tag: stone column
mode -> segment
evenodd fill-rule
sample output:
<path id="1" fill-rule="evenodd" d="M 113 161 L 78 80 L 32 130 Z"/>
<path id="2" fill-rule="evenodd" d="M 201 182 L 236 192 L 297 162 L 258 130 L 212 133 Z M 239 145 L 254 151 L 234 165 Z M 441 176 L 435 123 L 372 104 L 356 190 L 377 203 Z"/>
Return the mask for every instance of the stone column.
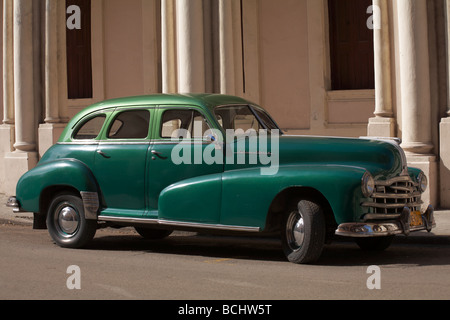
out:
<path id="1" fill-rule="evenodd" d="M 6 154 L 5 158 L 6 176 L 6 193 L 15 194 L 15 185 L 22 174 L 35 166 L 37 162 L 36 141 L 36 129 L 34 93 L 34 61 L 33 38 L 33 7 L 34 1 L 24 0 L 14 0 L 13 14 L 14 56 L 14 75 L 15 131 L 15 140 L 14 147 L 17 151 Z"/>
<path id="2" fill-rule="evenodd" d="M 33 29 L 33 2 L 28 0 L 14 0 L 14 91 L 16 127 L 16 140 L 14 147 L 19 151 L 28 152 L 36 150 L 35 123 L 34 96 L 34 78 Z"/>
<path id="3" fill-rule="evenodd" d="M 430 75 L 428 44 L 427 5 L 425 0 L 397 0 L 399 47 L 400 88 L 402 120 L 402 146 L 407 154 L 409 165 L 423 170 L 429 179 L 429 187 L 423 199 L 426 203 L 437 205 L 437 167 L 436 158 L 432 153 L 434 147 L 432 143 L 431 118 Z"/>
<path id="4" fill-rule="evenodd" d="M 178 86 L 178 92 L 183 93 L 196 93 L 205 91 L 205 78 L 203 20 L 203 4 L 202 0 L 176 0 L 177 50 Z"/>
<path id="5" fill-rule="evenodd" d="M 14 55 L 13 46 L 13 0 L 4 0 L 3 5 L 3 124 L 14 124 L 14 76 L 13 53 Z"/>
<path id="6" fill-rule="evenodd" d="M 448 79 L 447 83 L 448 87 L 447 94 L 447 118 L 450 117 L 450 0 L 446 0 L 445 5 L 446 30 L 446 34 L 447 54 L 447 79 Z"/>
<path id="7" fill-rule="evenodd" d="M 59 110 L 60 105 L 59 100 L 59 93 L 58 48 L 58 25 L 57 21 L 58 5 L 61 2 L 57 0 L 45 0 L 45 53 L 44 76 L 45 80 L 44 84 L 45 102 L 45 123 L 39 126 L 39 153 L 41 157 L 59 138 L 66 124 L 61 121 Z"/>
<path id="8" fill-rule="evenodd" d="M 176 55 L 176 41 L 175 18 L 175 4 L 174 0 L 161 0 L 161 37 L 162 45 L 161 49 L 162 55 L 162 93 L 173 93 L 177 92 L 177 88 Z"/>
<path id="9" fill-rule="evenodd" d="M 440 125 L 440 196 L 441 208 L 450 209 L 450 0 L 446 0 L 446 18 L 447 62 L 448 67 L 447 70 L 447 92 L 448 96 L 447 101 L 447 112 L 444 118 L 442 118 Z"/>
<path id="10" fill-rule="evenodd" d="M 5 155 L 13 150 L 14 138 L 14 90 L 13 49 L 13 0 L 4 0 L 3 3 L 3 116 L 2 123 L 0 126 L 0 192 L 5 193 L 6 170 L 5 159 Z"/>
<path id="11" fill-rule="evenodd" d="M 389 0 L 373 0 L 373 10 L 374 20 L 380 23 L 375 23 L 374 34 L 374 39 L 375 93 L 376 96 L 374 118 L 369 119 L 368 135 L 376 137 L 393 137 L 396 135 L 395 120 L 393 116 L 392 95 L 390 40 L 390 31 L 388 3 Z"/>
<path id="12" fill-rule="evenodd" d="M 220 76 L 220 92 L 223 94 L 228 94 L 235 95 L 236 87 L 235 89 L 234 54 L 233 25 L 232 8 L 232 0 L 219 0 L 219 34 Z"/>
<path id="13" fill-rule="evenodd" d="M 58 28 L 57 21 L 57 14 L 58 0 L 46 0 L 45 3 L 45 123 L 56 123 L 60 122 L 58 100 L 58 95 L 59 91 L 58 84 L 58 45 L 57 32 Z"/>
<path id="14" fill-rule="evenodd" d="M 430 73 L 429 64 L 428 45 L 427 9 L 426 0 L 398 0 L 399 43 L 401 88 L 402 120 L 403 143 L 402 147 L 407 151 L 418 154 L 429 154 L 433 149 L 430 126 L 431 122 Z"/>

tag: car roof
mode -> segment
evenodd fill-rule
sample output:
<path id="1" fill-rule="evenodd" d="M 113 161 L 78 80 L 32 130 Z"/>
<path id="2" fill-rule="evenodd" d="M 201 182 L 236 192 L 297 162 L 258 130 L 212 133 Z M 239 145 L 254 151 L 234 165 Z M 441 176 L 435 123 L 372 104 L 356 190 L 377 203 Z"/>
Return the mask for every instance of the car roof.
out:
<path id="1" fill-rule="evenodd" d="M 77 123 L 89 115 L 105 109 L 120 107 L 121 108 L 145 106 L 165 106 L 176 106 L 181 108 L 186 107 L 191 107 L 195 106 L 213 112 L 213 109 L 217 106 L 227 105 L 248 104 L 257 105 L 242 98 L 230 95 L 214 94 L 208 94 L 204 93 L 202 94 L 156 94 L 126 97 L 107 100 L 99 102 L 85 108 L 76 115 L 69 121 L 68 125 L 61 136 L 59 141 L 64 141 L 69 139 L 69 131 L 74 128 Z"/>
<path id="2" fill-rule="evenodd" d="M 148 105 L 176 105 L 182 107 L 197 106 L 205 108 L 213 108 L 221 105 L 244 104 L 249 104 L 250 102 L 242 98 L 234 96 L 218 94 L 154 94 L 150 95 L 147 95 L 119 98 L 103 101 L 92 105 L 82 111 L 83 114 L 87 114 L 99 110 L 112 107 L 120 107 Z"/>

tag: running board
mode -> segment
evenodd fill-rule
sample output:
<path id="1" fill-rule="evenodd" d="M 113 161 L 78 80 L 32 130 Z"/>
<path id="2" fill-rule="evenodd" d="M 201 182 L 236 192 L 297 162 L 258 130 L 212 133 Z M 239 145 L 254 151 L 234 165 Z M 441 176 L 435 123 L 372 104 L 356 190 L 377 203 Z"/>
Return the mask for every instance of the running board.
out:
<path id="1" fill-rule="evenodd" d="M 131 224 L 148 225 L 168 227 L 173 227 L 175 230 L 177 227 L 184 228 L 205 229 L 216 230 L 235 231 L 244 232 L 259 232 L 262 230 L 258 227 L 235 226 L 216 224 L 207 224 L 191 222 L 185 222 L 168 220 L 154 219 L 135 218 L 129 217 L 105 216 L 98 216 L 98 221 L 113 222 L 124 224 Z"/>

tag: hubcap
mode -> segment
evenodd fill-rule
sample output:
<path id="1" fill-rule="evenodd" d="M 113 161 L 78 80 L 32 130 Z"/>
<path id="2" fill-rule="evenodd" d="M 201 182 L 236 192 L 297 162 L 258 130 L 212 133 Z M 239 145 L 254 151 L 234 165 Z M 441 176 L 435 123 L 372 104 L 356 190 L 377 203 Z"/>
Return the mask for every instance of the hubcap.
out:
<path id="1" fill-rule="evenodd" d="M 305 234 L 304 225 L 304 221 L 302 216 L 300 212 L 292 212 L 288 220 L 286 227 L 287 241 L 292 250 L 296 250 L 302 247 L 304 240 Z"/>
<path id="2" fill-rule="evenodd" d="M 78 213 L 75 209 L 70 206 L 66 205 L 65 205 L 58 211 L 57 216 L 57 222 L 61 233 L 66 236 L 70 236 L 74 234 L 78 229 L 80 221 L 79 222 L 79 217 Z"/>

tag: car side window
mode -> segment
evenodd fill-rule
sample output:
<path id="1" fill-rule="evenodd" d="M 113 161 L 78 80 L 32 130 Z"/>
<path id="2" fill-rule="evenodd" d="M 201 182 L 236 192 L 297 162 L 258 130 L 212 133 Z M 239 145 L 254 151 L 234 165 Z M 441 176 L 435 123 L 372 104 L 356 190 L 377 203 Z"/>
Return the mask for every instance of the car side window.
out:
<path id="1" fill-rule="evenodd" d="M 258 120 L 248 106 L 231 106 L 229 107 L 221 107 L 216 109 L 215 113 L 217 118 L 219 122 L 225 130 L 231 129 L 236 130 L 242 129 L 244 132 L 250 129 L 254 130 L 258 132 L 262 128 Z"/>
<path id="2" fill-rule="evenodd" d="M 108 131 L 107 135 L 108 139 L 143 139 L 147 138 L 149 132 L 150 114 L 149 110 L 133 110 L 129 111 L 125 111 L 118 114 L 114 119 Z"/>
<path id="3" fill-rule="evenodd" d="M 91 118 L 85 122 L 76 130 L 74 135 L 73 138 L 77 140 L 89 140 L 96 139 L 100 133 L 106 118 L 106 114 L 101 114 Z"/>
<path id="4" fill-rule="evenodd" d="M 205 134 L 210 128 L 205 119 L 203 115 L 199 112 L 195 110 L 191 110 L 187 109 L 183 110 L 175 109 L 177 110 L 169 110 L 165 111 L 162 117 L 160 132 L 161 138 L 177 138 L 181 137 L 185 138 L 202 139 L 204 138 Z"/>

